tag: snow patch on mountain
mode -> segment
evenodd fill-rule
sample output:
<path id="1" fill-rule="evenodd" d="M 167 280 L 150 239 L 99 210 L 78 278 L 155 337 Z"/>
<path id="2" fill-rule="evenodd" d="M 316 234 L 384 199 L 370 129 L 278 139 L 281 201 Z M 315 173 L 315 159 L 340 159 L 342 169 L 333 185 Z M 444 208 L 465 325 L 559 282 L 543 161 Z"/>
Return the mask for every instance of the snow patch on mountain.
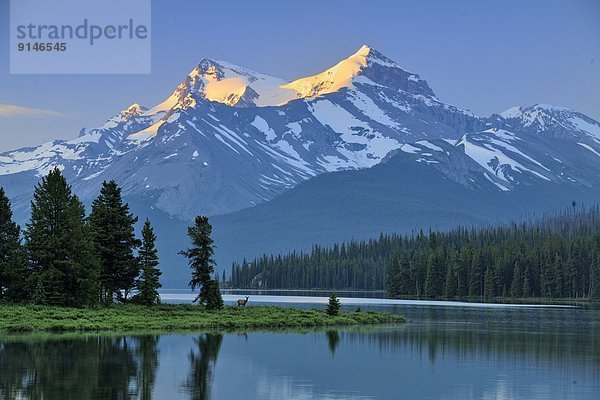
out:
<path id="1" fill-rule="evenodd" d="M 268 141 L 272 141 L 276 139 L 278 137 L 277 136 L 274 131 L 270 128 L 268 124 L 264 119 L 257 115 L 251 124 L 251 125 L 258 129 L 259 131 L 263 133 Z"/>
<path id="2" fill-rule="evenodd" d="M 444 151 L 443 149 L 436 145 L 427 141 L 418 141 L 415 143 L 425 147 L 435 151 Z"/>
<path id="3" fill-rule="evenodd" d="M 600 153 L 594 149 L 590 146 L 586 144 L 582 143 L 576 143 L 579 145 L 590 151 L 596 155 L 600 157 Z"/>
<path id="4" fill-rule="evenodd" d="M 421 149 L 410 144 L 404 144 L 400 146 L 400 150 L 407 153 L 411 154 L 415 154 L 421 151 Z"/>
<path id="5" fill-rule="evenodd" d="M 387 126 L 398 129 L 402 129 L 402 126 L 392 119 L 378 106 L 375 103 L 369 96 L 360 91 L 353 90 L 348 93 L 349 98 L 353 105 L 372 120 Z"/>
<path id="6" fill-rule="evenodd" d="M 319 100 L 310 104 L 311 113 L 324 125 L 328 126 L 339 135 L 343 143 L 338 149 L 341 154 L 345 156 L 347 160 L 345 168 L 361 168 L 370 167 L 376 164 L 392 150 L 398 148 L 400 144 L 398 140 L 384 136 L 379 132 L 374 130 L 365 122 L 360 120 L 344 108 L 327 100 Z M 339 158 L 335 158 L 336 169 L 341 165 Z"/>
<path id="7" fill-rule="evenodd" d="M 147 128 L 132 134 L 128 136 L 128 140 L 135 142 L 143 142 L 155 137 L 157 134 L 160 127 L 165 121 L 161 120 Z"/>
<path id="8" fill-rule="evenodd" d="M 526 172 L 533 174 L 547 181 L 551 180 L 535 170 L 528 168 L 520 162 L 510 156 L 508 153 L 513 152 L 522 156 L 524 154 L 513 147 L 505 143 L 493 140 L 487 143 L 472 141 L 470 135 L 465 135 L 457 146 L 462 146 L 464 153 L 482 167 L 502 180 L 507 183 L 514 182 L 514 177 L 510 175 L 510 170 L 521 173 Z M 526 155 L 525 157 L 529 160 L 541 166 L 545 169 L 541 164 Z"/>
<path id="9" fill-rule="evenodd" d="M 35 170 L 37 176 L 44 176 L 52 169 L 54 165 L 64 167 L 63 163 L 57 164 L 56 160 L 74 161 L 83 159 L 83 155 L 88 143 L 98 138 L 94 135 L 87 135 L 86 137 L 74 139 L 72 142 L 66 141 L 59 141 L 51 142 L 35 147 L 4 153 L 0 155 L 0 175 L 8 175 L 26 171 Z"/>
<path id="10" fill-rule="evenodd" d="M 580 117 L 576 116 L 572 116 L 569 120 L 571 126 L 580 131 L 585 132 L 592 136 L 596 139 L 600 140 L 600 124 L 593 122 L 595 121 L 585 120 Z"/>

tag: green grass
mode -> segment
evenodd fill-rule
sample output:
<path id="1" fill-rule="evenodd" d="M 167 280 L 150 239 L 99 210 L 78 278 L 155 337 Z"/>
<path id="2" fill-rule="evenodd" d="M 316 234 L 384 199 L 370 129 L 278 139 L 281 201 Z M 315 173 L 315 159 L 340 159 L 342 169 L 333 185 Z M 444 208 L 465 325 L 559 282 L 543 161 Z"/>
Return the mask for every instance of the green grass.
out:
<path id="1" fill-rule="evenodd" d="M 393 314 L 369 311 L 357 312 L 342 312 L 336 317 L 328 316 L 323 310 L 309 309 L 300 309 L 270 306 L 228 307 L 215 311 L 207 311 L 203 307 L 194 305 L 161 305 L 153 307 L 147 307 L 136 305 L 118 305 L 102 308 L 69 308 L 27 305 L 0 305 L 0 332 L 83 331 L 113 331 L 117 332 L 217 330 L 228 331 L 250 329 L 273 329 L 354 325 L 363 325 L 405 322 L 404 318 Z"/>

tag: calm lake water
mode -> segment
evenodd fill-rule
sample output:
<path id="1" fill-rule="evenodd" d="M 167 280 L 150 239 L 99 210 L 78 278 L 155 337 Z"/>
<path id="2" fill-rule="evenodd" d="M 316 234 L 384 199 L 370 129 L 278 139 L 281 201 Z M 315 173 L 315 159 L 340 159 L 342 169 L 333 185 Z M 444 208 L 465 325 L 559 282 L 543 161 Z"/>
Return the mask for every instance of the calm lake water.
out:
<path id="1" fill-rule="evenodd" d="M 198 333 L 137 336 L 52 335 L 34 336 L 0 336 L 0 399 L 125 399 L 129 398 L 156 399 L 451 399 L 600 399 L 600 311 L 587 308 L 510 306 L 439 302 L 393 301 L 377 299 L 375 295 L 365 299 L 343 297 L 344 307 L 383 310 L 405 315 L 410 319 L 410 323 L 394 326 L 279 332 L 249 332 L 241 334 Z M 323 307 L 326 297 L 273 296 L 269 294 L 251 294 L 249 304 L 278 304 L 302 307 Z M 167 302 L 188 302 L 188 291 L 162 293 Z M 234 301 L 240 294 L 225 294 L 226 301 Z"/>

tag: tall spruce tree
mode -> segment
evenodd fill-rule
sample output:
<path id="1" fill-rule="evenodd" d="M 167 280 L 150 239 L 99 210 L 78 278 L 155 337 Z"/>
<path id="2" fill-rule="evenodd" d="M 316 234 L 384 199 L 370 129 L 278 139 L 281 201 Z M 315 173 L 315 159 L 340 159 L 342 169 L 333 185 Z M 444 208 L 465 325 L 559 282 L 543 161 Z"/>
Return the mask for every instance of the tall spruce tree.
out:
<path id="1" fill-rule="evenodd" d="M 444 271 L 444 266 L 442 265 L 441 256 L 434 246 L 432 249 L 431 254 L 429 255 L 427 267 L 427 274 L 425 282 L 425 295 L 430 298 L 441 296 L 443 293 L 443 288 L 445 276 Z M 436 238 L 433 234 L 432 238 Z"/>
<path id="2" fill-rule="evenodd" d="M 0 186 L 0 299 L 6 298 L 13 300 L 18 300 L 22 298 L 25 293 L 23 263 L 24 260 L 20 238 L 20 228 L 12 219 L 13 216 L 10 201 L 6 195 L 4 189 Z"/>
<path id="3" fill-rule="evenodd" d="M 189 265 L 192 270 L 192 276 L 189 284 L 192 289 L 200 288 L 200 292 L 194 301 L 206 305 L 209 299 L 211 286 L 210 282 L 212 273 L 214 272 L 215 262 L 213 257 L 214 253 L 212 234 L 212 227 L 209 222 L 207 217 L 199 215 L 195 219 L 195 224 L 188 228 L 188 235 L 192 243 L 192 248 L 179 252 L 183 255 L 188 258 Z"/>
<path id="4" fill-rule="evenodd" d="M 72 194 L 71 189 L 59 169 L 55 168 L 35 187 L 33 200 L 31 204 L 31 218 L 25 233 L 25 244 L 29 273 L 29 283 L 31 287 L 33 301 L 40 304 L 71 306 L 78 306 L 96 303 L 98 298 L 98 278 L 99 266 L 94 247 L 90 239 L 90 230 L 85 221 L 85 208 L 76 196 Z"/>
<path id="5" fill-rule="evenodd" d="M 514 265 L 512 283 L 511 281 L 510 293 L 511 297 L 518 298 L 523 297 L 523 276 L 521 272 L 521 268 L 518 261 L 515 261 Z"/>
<path id="6" fill-rule="evenodd" d="M 482 271 L 482 263 L 480 251 L 476 250 L 472 257 L 469 273 L 469 296 L 475 297 L 476 296 L 483 296 Z"/>
<path id="7" fill-rule="evenodd" d="M 142 242 L 138 252 L 138 260 L 141 273 L 136 285 L 138 293 L 135 297 L 135 301 L 148 306 L 160 303 L 160 297 L 157 290 L 162 286 L 159 280 L 162 273 L 157 267 L 159 264 L 159 260 L 157 250 L 155 246 L 156 236 L 150 222 L 147 218 L 142 229 Z"/>
<path id="8" fill-rule="evenodd" d="M 459 275 L 458 273 L 459 269 L 458 256 L 456 251 L 452 251 L 448 263 L 446 273 L 446 279 L 444 285 L 444 296 L 447 298 L 452 298 L 456 296 L 458 289 Z"/>
<path id="9" fill-rule="evenodd" d="M 123 202 L 120 188 L 115 181 L 104 181 L 99 195 L 93 202 L 89 222 L 93 232 L 93 239 L 102 267 L 100 278 L 101 284 L 101 299 L 104 304 L 110 304 L 116 299 L 121 302 L 126 302 L 129 292 L 133 289 L 140 270 L 138 261 L 134 255 L 135 249 L 140 245 L 140 241 L 135 237 L 134 226 L 138 219 L 129 211 L 129 205 Z"/>
<path id="10" fill-rule="evenodd" d="M 213 279 L 208 282 L 208 292 L 207 290 L 208 296 L 206 302 L 206 308 L 210 310 L 214 310 L 223 308 L 224 304 L 220 289 L 220 283 L 218 279 Z"/>
<path id="11" fill-rule="evenodd" d="M 400 267 L 399 290 L 400 294 L 412 294 L 413 290 L 413 282 L 410 275 L 410 271 L 411 267 L 407 256 L 404 254 L 401 259 Z"/>

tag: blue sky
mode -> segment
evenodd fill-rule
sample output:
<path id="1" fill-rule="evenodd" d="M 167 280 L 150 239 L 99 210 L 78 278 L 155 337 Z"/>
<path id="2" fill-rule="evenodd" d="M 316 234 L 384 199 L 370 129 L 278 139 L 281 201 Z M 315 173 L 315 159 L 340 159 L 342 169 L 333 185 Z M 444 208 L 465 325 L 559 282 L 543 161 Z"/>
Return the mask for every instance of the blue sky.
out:
<path id="1" fill-rule="evenodd" d="M 202 57 L 224 60 L 261 72 L 288 79 L 320 72 L 353 53 L 364 43 L 369 44 L 407 69 L 425 78 L 441 100 L 483 115 L 500 112 L 514 105 L 545 103 L 567 106 L 600 120 L 600 0 L 575 0 L 481 1 L 469 0 L 435 1 L 431 0 L 409 1 L 304 0 L 300 1 L 267 0 L 247 1 L 152 0 L 152 75 L 10 75 L 8 55 L 9 0 L 0 0 L 0 130 L 0 151 L 41 143 L 52 139 L 76 137 L 82 127 L 96 127 L 133 102 L 151 106 L 164 100 Z"/>

